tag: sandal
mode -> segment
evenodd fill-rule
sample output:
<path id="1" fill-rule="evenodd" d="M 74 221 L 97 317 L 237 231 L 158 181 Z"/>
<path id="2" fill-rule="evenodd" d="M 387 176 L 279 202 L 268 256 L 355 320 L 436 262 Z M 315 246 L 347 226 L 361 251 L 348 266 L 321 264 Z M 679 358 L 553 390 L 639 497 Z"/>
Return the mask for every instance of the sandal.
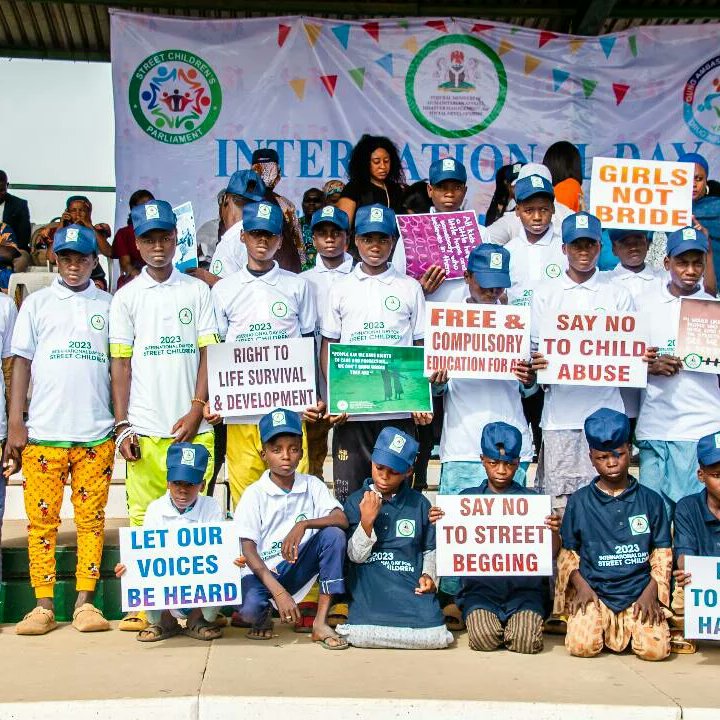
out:
<path id="1" fill-rule="evenodd" d="M 321 647 L 328 650 L 346 650 L 349 646 L 348 641 L 344 638 L 337 635 L 327 635 L 329 636 L 312 641 L 321 645 Z"/>
<path id="2" fill-rule="evenodd" d="M 55 615 L 53 611 L 39 606 L 36 606 L 33 610 L 25 615 L 22 621 L 18 622 L 15 628 L 16 634 L 21 635 L 44 635 L 51 631 L 57 627 L 57 623 L 55 619 Z"/>
<path id="3" fill-rule="evenodd" d="M 462 616 L 462 612 L 455 603 L 450 603 L 443 608 L 442 610 L 446 627 L 450 631 L 460 632 L 460 631 L 465 630 L 466 626 Z"/>
<path id="4" fill-rule="evenodd" d="M 671 630 L 670 643 L 670 652 L 676 654 L 693 654 L 697 651 L 697 646 L 696 642 L 685 638 L 682 630 Z"/>
<path id="5" fill-rule="evenodd" d="M 334 629 L 337 625 L 346 623 L 348 619 L 348 613 L 349 611 L 347 603 L 335 603 L 330 609 L 327 618 L 327 625 Z"/>
<path id="6" fill-rule="evenodd" d="M 147 619 L 144 612 L 130 612 L 118 623 L 118 630 L 130 632 L 140 632 L 148 628 L 150 624 Z"/>
<path id="7" fill-rule="evenodd" d="M 318 606 L 316 602 L 302 602 L 297 605 L 300 612 L 300 619 L 294 623 L 294 632 L 302 634 L 308 634 L 312 632 L 313 623 L 317 614 Z"/>
<path id="8" fill-rule="evenodd" d="M 205 618 L 201 617 L 191 626 L 189 624 L 185 631 L 185 635 L 198 640 L 206 641 L 210 641 L 221 638 L 224 635 L 222 629 L 214 624 L 209 622 Z"/>
<path id="9" fill-rule="evenodd" d="M 75 609 L 73 615 L 72 626 L 80 632 L 95 632 L 106 631 L 110 629 L 110 624 L 99 609 L 90 603 L 86 603 Z"/>
<path id="10" fill-rule="evenodd" d="M 246 633 L 246 637 L 251 640 L 262 641 L 272 640 L 273 634 L 272 607 L 268 606 L 267 610 L 251 625 L 250 630 Z"/>
<path id="11" fill-rule="evenodd" d="M 567 615 L 553 615 L 546 619 L 544 625 L 544 632 L 550 634 L 565 635 L 567 632 Z"/>
<path id="12" fill-rule="evenodd" d="M 179 634 L 182 632 L 182 628 L 176 621 L 173 626 L 168 627 L 158 624 L 151 625 L 139 631 L 136 638 L 139 642 L 155 642 L 167 639 Z"/>

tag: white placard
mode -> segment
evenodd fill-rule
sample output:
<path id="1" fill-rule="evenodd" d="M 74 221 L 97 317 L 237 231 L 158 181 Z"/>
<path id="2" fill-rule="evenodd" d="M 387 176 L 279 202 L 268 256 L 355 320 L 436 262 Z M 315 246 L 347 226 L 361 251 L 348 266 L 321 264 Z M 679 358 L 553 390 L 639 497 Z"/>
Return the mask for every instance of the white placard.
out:
<path id="1" fill-rule="evenodd" d="M 685 626 L 684 634 L 687 639 L 714 640 L 720 640 L 720 557 L 707 557 L 685 556 L 684 571 L 693 575 L 690 584 L 684 587 Z"/>

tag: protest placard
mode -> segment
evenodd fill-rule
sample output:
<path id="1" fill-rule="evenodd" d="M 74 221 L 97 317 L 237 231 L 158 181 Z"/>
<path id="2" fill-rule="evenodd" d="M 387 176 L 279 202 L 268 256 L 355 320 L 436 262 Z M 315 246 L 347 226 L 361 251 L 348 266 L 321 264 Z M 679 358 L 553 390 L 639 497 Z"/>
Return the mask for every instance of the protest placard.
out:
<path id="1" fill-rule="evenodd" d="M 439 576 L 552 576 L 552 533 L 545 525 L 545 518 L 551 514 L 550 495 L 512 495 L 488 494 L 484 495 L 437 495 L 436 503 L 446 514 L 437 523 L 437 572 Z"/>
<path id="2" fill-rule="evenodd" d="M 197 234 L 192 205 L 189 201 L 172 209 L 176 216 L 177 240 L 176 250 L 173 262 L 175 266 L 179 271 L 184 272 L 198 267 L 197 246 Z"/>
<path id="3" fill-rule="evenodd" d="M 226 418 L 241 418 L 245 416 L 265 414 L 278 406 L 299 412 L 316 403 L 316 383 L 314 338 L 296 338 L 250 344 L 223 343 L 208 346 L 208 377 L 210 409 Z"/>
<path id="4" fill-rule="evenodd" d="M 684 588 L 685 626 L 684 633 L 687 639 L 712 640 L 720 640 L 720 557 L 707 557 L 685 556 L 684 570 L 692 575 L 691 583 Z"/>
<path id="5" fill-rule="evenodd" d="M 354 415 L 369 414 L 386 414 L 402 412 L 430 412 L 432 408 L 429 382 L 423 374 L 423 347 L 410 347 L 334 344 L 329 345 L 328 376 L 328 404 L 331 414 L 349 413 Z"/>
<path id="6" fill-rule="evenodd" d="M 424 373 L 429 376 L 436 371 L 446 369 L 450 378 L 516 379 L 513 372 L 518 359 L 530 359 L 530 308 L 500 305 L 482 305 L 463 303 L 428 303 L 425 316 Z"/>
<path id="7" fill-rule="evenodd" d="M 680 304 L 679 324 L 677 334 L 677 356 L 683 359 L 683 368 L 692 371 L 716 374 L 720 374 L 720 301 L 712 300 L 698 300 L 682 298 Z"/>
<path id="8" fill-rule="evenodd" d="M 407 261 L 407 274 L 420 279 L 430 266 L 436 265 L 445 269 L 447 278 L 462 278 L 467 265 L 467 258 L 470 250 L 482 241 L 479 227 L 475 213 L 471 211 L 459 211 L 455 212 L 401 215 L 397 217 L 400 240 L 404 245 Z"/>
<path id="9" fill-rule="evenodd" d="M 692 224 L 692 191 L 695 166 L 691 163 L 616 158 L 594 157 L 590 190 L 590 212 L 598 217 L 605 228 L 623 228 L 647 231 L 672 231 Z"/>
<path id="10" fill-rule="evenodd" d="M 130 611 L 144 609 L 167 609 L 235 605 L 241 602 L 240 580 L 242 571 L 232 563 L 240 554 L 240 544 L 236 529 L 232 523 L 200 524 L 184 524 L 178 523 L 159 528 L 145 527 L 120 527 L 120 557 L 127 570 L 121 577 L 122 611 Z"/>
<path id="11" fill-rule="evenodd" d="M 596 385 L 624 387 L 647 387 L 647 363 L 642 360 L 649 343 L 650 321 L 644 314 L 632 313 L 613 314 L 596 312 L 586 313 L 558 312 L 549 314 L 541 319 L 539 331 L 540 339 L 538 350 L 548 362 L 547 369 L 538 371 L 537 379 L 540 384 Z"/>

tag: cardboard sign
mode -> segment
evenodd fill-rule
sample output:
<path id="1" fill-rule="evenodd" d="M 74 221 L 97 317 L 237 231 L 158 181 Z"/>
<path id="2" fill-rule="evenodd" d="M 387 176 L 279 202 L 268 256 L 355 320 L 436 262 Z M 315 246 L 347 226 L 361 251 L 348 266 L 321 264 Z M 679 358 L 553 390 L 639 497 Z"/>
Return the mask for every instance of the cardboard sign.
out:
<path id="1" fill-rule="evenodd" d="M 545 525 L 545 518 L 551 514 L 551 498 L 546 495 L 519 495 L 487 494 L 483 495 L 437 495 L 436 504 L 445 511 L 445 515 L 437 524 L 437 572 L 439 576 L 552 576 L 552 533 Z"/>
<path id="2" fill-rule="evenodd" d="M 685 571 L 692 575 L 691 583 L 684 588 L 685 623 L 684 635 L 688 639 L 711 640 L 720 640 L 720 557 L 707 557 L 685 556 Z"/>
<path id="3" fill-rule="evenodd" d="M 317 403 L 316 390 L 315 351 L 313 338 L 297 338 L 253 344 L 222 343 L 208 346 L 208 377 L 210 409 L 226 418 L 232 418 L 264 414 L 277 407 L 281 407 L 300 412 Z"/>
<path id="4" fill-rule="evenodd" d="M 485 305 L 462 303 L 428 303 L 425 315 L 424 374 L 429 377 L 434 371 L 447 369 L 450 378 L 476 378 L 510 380 L 515 379 L 513 372 L 518 359 L 528 359 L 530 355 L 530 308 L 499 305 Z"/>
<path id="5" fill-rule="evenodd" d="M 677 356 L 683 359 L 683 368 L 687 370 L 715 374 L 720 374 L 720 301 L 710 300 L 699 300 L 683 298 L 680 304 L 680 313 L 677 337 Z"/>
<path id="6" fill-rule="evenodd" d="M 650 231 L 662 231 L 669 232 L 692 224 L 692 190 L 695 166 L 691 163 L 594 157 L 590 190 L 590 212 L 598 217 L 605 228 L 623 228 Z"/>
<path id="7" fill-rule="evenodd" d="M 407 261 L 407 274 L 419 279 L 433 264 L 444 268 L 449 279 L 462 277 L 467 265 L 467 258 L 471 249 L 482 242 L 480 230 L 475 213 L 471 211 L 459 211 L 455 212 L 402 215 L 397 217 L 400 240 L 404 245 Z"/>
<path id="8" fill-rule="evenodd" d="M 240 544 L 235 525 L 231 523 L 204 524 L 185 524 L 177 523 L 162 528 L 140 527 L 120 527 L 120 561 L 128 568 L 121 578 L 122 611 L 148 609 L 154 610 L 233 605 L 240 604 L 241 598 L 240 580 L 242 571 L 232 563 L 240 554 Z"/>
<path id="9" fill-rule="evenodd" d="M 631 312 L 620 314 L 559 312 L 542 317 L 539 330 L 540 340 L 538 351 L 544 355 L 548 362 L 548 368 L 537 373 L 537 379 L 540 384 L 595 385 L 625 387 L 647 387 L 647 365 L 642 358 L 649 344 L 650 322 L 645 315 Z"/>
<path id="10" fill-rule="evenodd" d="M 189 201 L 172 209 L 177 219 L 177 243 L 176 250 L 173 262 L 175 266 L 179 271 L 184 272 L 189 269 L 198 268 L 197 242 L 197 235 L 192 205 Z"/>
<path id="11" fill-rule="evenodd" d="M 347 413 L 352 415 L 373 414 L 386 414 L 402 412 L 432 412 L 432 406 L 429 381 L 423 376 L 423 347 L 410 347 L 334 344 L 329 345 L 328 374 L 328 404 L 331 414 Z"/>

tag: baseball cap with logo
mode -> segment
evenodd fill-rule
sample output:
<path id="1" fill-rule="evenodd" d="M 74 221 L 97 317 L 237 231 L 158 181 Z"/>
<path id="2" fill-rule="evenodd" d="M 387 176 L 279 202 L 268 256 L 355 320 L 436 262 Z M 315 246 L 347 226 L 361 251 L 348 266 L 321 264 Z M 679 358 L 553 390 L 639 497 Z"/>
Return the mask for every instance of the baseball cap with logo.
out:
<path id="1" fill-rule="evenodd" d="M 699 440 L 697 448 L 697 456 L 699 465 L 706 467 L 720 463 L 720 431 L 704 436 Z"/>
<path id="2" fill-rule="evenodd" d="M 74 251 L 84 255 L 89 255 L 97 252 L 97 245 L 95 233 L 93 230 L 85 226 L 77 224 L 73 224 L 58 229 L 54 236 L 53 245 L 53 249 L 56 254 L 65 251 Z"/>
<path id="3" fill-rule="evenodd" d="M 265 184 L 259 175 L 254 170 L 241 170 L 236 172 L 231 176 L 225 191 L 230 194 L 237 195 L 254 202 L 260 202 L 265 198 L 266 192 L 266 188 Z"/>
<path id="4" fill-rule="evenodd" d="M 515 184 L 524 178 L 529 177 L 532 175 L 537 175 L 544 178 L 552 184 L 552 177 L 551 172 L 547 166 L 539 163 L 529 163 L 524 165 L 520 168 L 515 181 Z"/>
<path id="5" fill-rule="evenodd" d="M 600 221 L 597 217 L 586 212 L 579 212 L 567 216 L 563 221 L 562 226 L 562 242 L 567 245 L 580 239 L 589 239 L 600 243 L 602 236 L 602 227 Z"/>
<path id="6" fill-rule="evenodd" d="M 140 236 L 157 229 L 164 230 L 172 230 L 176 228 L 176 217 L 171 206 L 168 202 L 161 200 L 152 200 L 148 202 L 134 207 L 131 211 L 131 218 L 134 231 L 136 236 Z"/>
<path id="7" fill-rule="evenodd" d="M 203 445 L 185 442 L 170 444 L 166 455 L 167 475 L 167 481 L 172 482 L 182 482 L 196 484 L 201 484 L 209 462 L 209 451 Z"/>
<path id="8" fill-rule="evenodd" d="M 630 421 L 626 414 L 604 407 L 599 409 L 586 418 L 584 425 L 584 431 L 590 449 L 602 451 L 613 451 L 629 442 L 630 438 Z"/>
<path id="9" fill-rule="evenodd" d="M 540 194 L 547 195 L 554 199 L 554 189 L 552 183 L 540 175 L 531 175 L 517 180 L 515 187 L 515 198 L 517 202 L 522 202 Z"/>
<path id="10" fill-rule="evenodd" d="M 332 205 L 328 205 L 314 212 L 311 219 L 311 229 L 314 230 L 317 225 L 327 222 L 332 224 L 342 230 L 347 231 L 349 227 L 349 219 L 347 214 L 342 210 Z"/>
<path id="11" fill-rule="evenodd" d="M 408 434 L 392 426 L 388 426 L 383 429 L 378 436 L 371 457 L 373 463 L 387 467 L 398 473 L 406 473 L 413 467 L 419 448 L 418 442 Z"/>
<path id="12" fill-rule="evenodd" d="M 436 185 L 446 180 L 453 180 L 465 184 L 467 181 L 467 172 L 465 166 L 460 162 L 452 158 L 443 158 L 437 160 L 431 164 L 429 171 L 429 181 L 430 185 Z"/>
<path id="13" fill-rule="evenodd" d="M 669 234 L 667 240 L 667 256 L 673 257 L 688 251 L 698 251 L 706 253 L 708 248 L 707 237 L 703 234 L 698 232 L 693 228 L 688 226 L 675 231 Z"/>
<path id="14" fill-rule="evenodd" d="M 479 286 L 483 288 L 507 288 L 511 286 L 509 270 L 510 254 L 506 248 L 492 243 L 481 243 L 470 251 L 467 264 L 468 271 L 472 273 Z"/>
<path id="15" fill-rule="evenodd" d="M 396 216 L 393 210 L 381 204 L 372 204 L 358 208 L 355 218 L 355 235 L 363 235 L 373 233 L 379 233 L 393 237 L 397 234 Z"/>
<path id="16" fill-rule="evenodd" d="M 299 414 L 293 411 L 282 408 L 277 408 L 262 417 L 259 423 L 259 429 L 261 442 L 265 443 L 280 434 L 302 435 L 302 420 Z"/>
<path id="17" fill-rule="evenodd" d="M 282 233 L 283 221 L 283 216 L 281 208 L 277 204 L 268 202 L 259 202 L 257 203 L 248 203 L 243 208 L 243 227 L 245 231 L 260 230 L 269 232 L 273 235 L 279 235 Z"/>
<path id="18" fill-rule="evenodd" d="M 522 443 L 522 435 L 519 429 L 514 426 L 504 422 L 494 422 L 485 425 L 481 435 L 481 455 L 488 459 L 512 462 L 520 458 Z"/>
<path id="19" fill-rule="evenodd" d="M 618 242 L 633 235 L 640 235 L 648 239 L 648 231 L 624 228 L 616 228 L 607 230 L 611 242 Z"/>

